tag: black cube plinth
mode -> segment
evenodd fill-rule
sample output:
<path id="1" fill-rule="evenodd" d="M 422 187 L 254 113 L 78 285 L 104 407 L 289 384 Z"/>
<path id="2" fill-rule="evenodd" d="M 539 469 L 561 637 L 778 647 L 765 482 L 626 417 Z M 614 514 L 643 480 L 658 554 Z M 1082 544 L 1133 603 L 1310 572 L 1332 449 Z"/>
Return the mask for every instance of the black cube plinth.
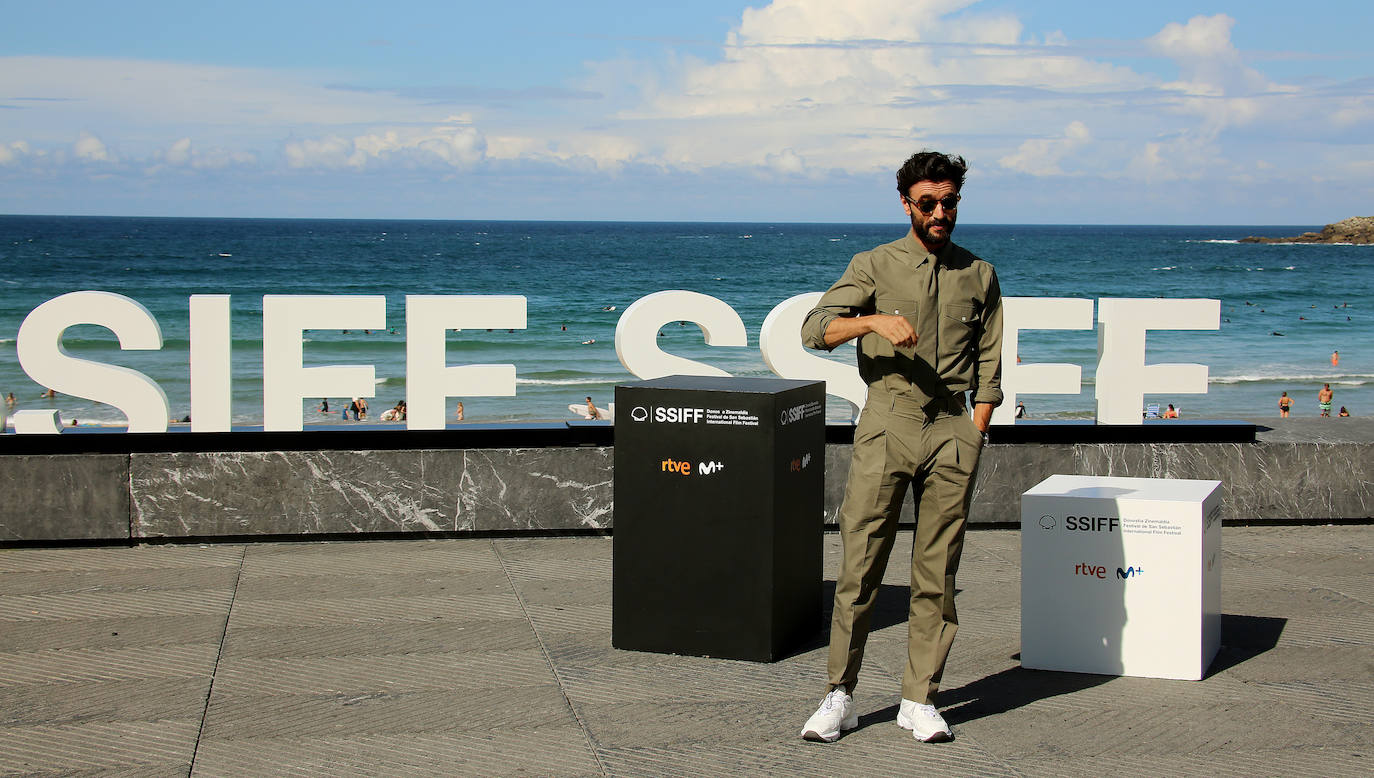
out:
<path id="1" fill-rule="evenodd" d="M 783 379 L 673 376 L 617 386 L 614 464 L 615 490 L 612 643 L 615 648 L 772 662 L 815 636 L 821 627 L 821 609 L 825 383 Z"/>

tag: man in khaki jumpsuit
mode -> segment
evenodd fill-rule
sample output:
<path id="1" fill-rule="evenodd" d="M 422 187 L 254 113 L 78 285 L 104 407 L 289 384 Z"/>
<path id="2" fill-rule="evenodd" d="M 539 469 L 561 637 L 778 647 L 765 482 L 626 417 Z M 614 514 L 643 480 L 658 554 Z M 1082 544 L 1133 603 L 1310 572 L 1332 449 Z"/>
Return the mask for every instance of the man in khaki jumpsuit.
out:
<path id="1" fill-rule="evenodd" d="M 1000 385 L 1002 317 L 1000 287 L 992 266 L 951 242 L 966 166 L 962 158 L 926 151 L 910 157 L 896 175 L 901 203 L 912 227 L 901 239 L 855 255 L 844 273 L 806 317 L 801 333 L 807 347 L 829 350 L 858 337 L 858 369 L 869 390 L 855 433 L 851 468 L 839 520 L 844 556 L 836 587 L 828 667 L 830 691 L 802 731 L 804 739 L 830 742 L 858 724 L 853 696 L 873 609 L 894 540 L 899 512 L 908 489 L 912 490 L 917 515 L 911 570 L 908 652 L 897 722 L 924 742 L 952 739 L 951 731 L 934 706 L 942 671 L 957 628 L 955 582 L 976 466 L 993 410 L 1002 400 Z M 969 392 L 974 406 L 971 418 L 965 404 Z"/>

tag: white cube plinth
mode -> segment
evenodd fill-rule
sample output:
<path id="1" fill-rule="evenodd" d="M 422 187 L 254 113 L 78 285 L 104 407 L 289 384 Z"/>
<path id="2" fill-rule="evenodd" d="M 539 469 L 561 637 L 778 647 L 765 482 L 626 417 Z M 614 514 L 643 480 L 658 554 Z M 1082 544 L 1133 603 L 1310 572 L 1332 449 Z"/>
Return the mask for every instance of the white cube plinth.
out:
<path id="1" fill-rule="evenodd" d="M 1220 587 L 1221 507 L 1219 481 L 1054 475 L 1022 494 L 1022 578 L 1021 663 L 1025 668 L 1194 680 L 1201 679 L 1220 646 Z"/>

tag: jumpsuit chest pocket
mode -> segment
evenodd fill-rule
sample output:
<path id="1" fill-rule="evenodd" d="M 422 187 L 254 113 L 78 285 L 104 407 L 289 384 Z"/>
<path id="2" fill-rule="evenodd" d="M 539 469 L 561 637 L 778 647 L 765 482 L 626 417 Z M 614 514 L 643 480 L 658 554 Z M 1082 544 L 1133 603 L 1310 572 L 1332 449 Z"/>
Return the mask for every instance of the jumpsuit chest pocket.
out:
<path id="1" fill-rule="evenodd" d="M 914 324 L 918 310 L 916 300 L 901 298 L 884 298 L 876 300 L 875 308 L 878 313 L 889 315 L 900 315 L 905 317 Z"/>
<path id="2" fill-rule="evenodd" d="M 940 339 L 946 351 L 961 352 L 970 347 L 980 327 L 981 320 L 979 307 L 971 303 L 948 303 L 942 306 L 939 327 Z"/>
<path id="3" fill-rule="evenodd" d="M 917 330 L 918 303 L 914 299 L 891 297 L 882 297 L 875 300 L 875 308 L 877 313 L 881 314 L 902 316 L 913 329 Z M 894 346 L 882 336 L 874 336 L 882 343 L 873 343 L 881 356 L 905 356 L 909 358 L 913 356 L 915 352 L 914 347 L 898 347 Z"/>

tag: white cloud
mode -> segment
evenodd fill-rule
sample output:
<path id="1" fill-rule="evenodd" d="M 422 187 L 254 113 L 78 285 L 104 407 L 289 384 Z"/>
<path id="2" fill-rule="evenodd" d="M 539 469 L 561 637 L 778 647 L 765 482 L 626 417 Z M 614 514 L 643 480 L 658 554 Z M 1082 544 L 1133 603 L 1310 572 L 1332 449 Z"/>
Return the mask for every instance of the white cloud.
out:
<path id="1" fill-rule="evenodd" d="M 805 160 L 792 149 L 788 148 L 774 154 L 768 154 L 765 158 L 765 166 L 777 173 L 787 175 L 796 175 L 805 172 L 806 168 Z"/>
<path id="2" fill-rule="evenodd" d="M 1266 114 L 1281 111 L 1286 103 L 1285 97 L 1297 94 L 1298 89 L 1272 82 L 1258 71 L 1244 64 L 1241 54 L 1231 42 L 1230 31 L 1236 21 L 1223 13 L 1213 16 L 1195 16 L 1185 24 L 1171 23 L 1145 42 L 1152 50 L 1173 60 L 1179 68 L 1181 79 L 1161 86 L 1182 94 L 1176 106 L 1179 110 L 1202 117 L 1205 123 L 1202 129 L 1213 136 L 1226 127 L 1251 122 Z"/>
<path id="3" fill-rule="evenodd" d="M 7 145 L 0 144 L 0 165 L 15 163 L 32 153 L 28 144 L 23 141 L 14 141 Z"/>
<path id="4" fill-rule="evenodd" d="M 105 145 L 98 137 L 83 131 L 72 147 L 73 154 L 79 159 L 89 161 L 108 162 L 113 161 L 113 157 Z"/>
<path id="5" fill-rule="evenodd" d="M 1103 113 L 1113 108 L 1111 95 L 1146 88 L 1152 80 L 1131 70 L 1069 54 L 1057 35 L 1052 46 L 1026 42 L 1020 22 L 1010 15 L 959 13 L 975 3 L 887 0 L 842 5 L 825 0 L 779 0 L 761 9 L 747 9 L 728 39 L 719 62 L 683 60 L 675 71 L 643 79 L 642 100 L 625 106 L 616 116 L 628 125 L 652 129 L 659 158 L 667 165 L 689 169 L 759 164 L 773 169 L 778 148 L 790 148 L 812 170 L 872 171 L 889 169 L 918 146 L 939 144 L 983 159 L 1013 155 L 1020 138 L 1011 143 L 986 140 L 989 128 L 1006 128 L 1007 116 L 1017 116 L 1015 131 L 1047 135 L 1063 127 L 1064 105 L 1083 102 L 1077 94 L 1094 93 Z M 624 72 L 598 72 L 584 87 L 608 92 L 608 82 Z"/>
<path id="6" fill-rule="evenodd" d="M 172 145 L 167 151 L 164 157 L 169 164 L 176 165 L 183 165 L 188 163 L 191 159 L 191 140 L 189 137 L 180 139 L 172 144 Z"/>
<path id="7" fill-rule="evenodd" d="M 1267 91 L 1273 86 L 1257 71 L 1245 65 L 1239 52 L 1230 41 L 1230 32 L 1235 23 L 1234 19 L 1224 14 L 1211 16 L 1194 16 L 1186 24 L 1170 23 L 1145 42 L 1152 50 L 1175 61 L 1180 67 L 1182 80 L 1171 86 L 1191 94 L 1206 95 L 1219 95 Z"/>
<path id="8" fill-rule="evenodd" d="M 1065 158 L 1091 141 L 1091 135 L 1087 127 L 1080 121 L 1073 121 L 1066 127 L 1060 136 L 1053 138 L 1042 138 L 1030 139 L 1022 143 L 1015 153 L 998 159 L 999 164 L 1008 169 L 1037 176 L 1063 175 L 1065 171 L 1059 165 Z"/>
<path id="9" fill-rule="evenodd" d="M 287 142 L 284 151 L 289 165 L 294 168 L 362 169 L 387 163 L 424 166 L 436 163 L 455 169 L 467 169 L 481 162 L 485 158 L 486 145 L 484 137 L 477 129 L 466 125 L 464 117 L 450 117 L 446 124 L 421 130 L 407 128 L 378 131 L 348 138 L 336 135 Z"/>
<path id="10" fill-rule="evenodd" d="M 154 155 L 155 164 L 148 168 L 148 173 L 157 173 L 164 164 L 169 167 L 196 170 L 216 170 L 236 166 L 253 166 L 259 161 L 257 155 L 247 151 L 237 151 L 219 147 L 203 149 L 194 144 L 190 137 L 183 137 L 172 143 L 168 148 Z"/>

